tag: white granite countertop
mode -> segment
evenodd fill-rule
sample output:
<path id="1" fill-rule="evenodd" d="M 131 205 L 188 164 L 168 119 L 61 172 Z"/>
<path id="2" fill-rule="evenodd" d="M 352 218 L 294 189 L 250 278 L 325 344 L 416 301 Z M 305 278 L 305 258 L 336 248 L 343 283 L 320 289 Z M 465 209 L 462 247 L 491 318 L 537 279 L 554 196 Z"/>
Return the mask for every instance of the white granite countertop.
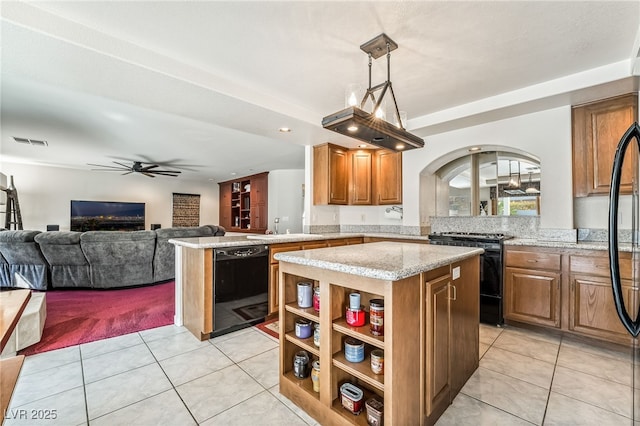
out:
<path id="1" fill-rule="evenodd" d="M 180 238 L 170 239 L 168 242 L 180 246 L 198 249 L 230 247 L 238 246 L 259 245 L 320 240 L 349 238 L 356 237 L 369 237 L 400 238 L 410 240 L 424 240 L 428 241 L 428 236 L 409 235 L 403 234 L 375 233 L 326 233 L 324 234 L 279 234 L 275 235 L 255 234 L 238 235 L 215 237 L 200 237 Z"/>
<path id="2" fill-rule="evenodd" d="M 483 249 L 475 248 L 392 242 L 379 242 L 360 245 L 356 245 L 285 252 L 276 254 L 275 258 L 281 262 L 287 262 L 377 279 L 394 281 L 402 279 L 483 253 Z"/>
<path id="3" fill-rule="evenodd" d="M 513 238 L 514 239 L 504 240 L 504 246 L 527 246 L 542 247 L 566 249 L 602 250 L 607 252 L 608 248 L 608 242 L 600 241 L 589 241 L 573 243 L 574 242 L 550 241 L 543 241 L 535 239 Z M 628 243 L 620 243 L 619 248 L 620 251 L 631 252 L 633 247 Z"/>

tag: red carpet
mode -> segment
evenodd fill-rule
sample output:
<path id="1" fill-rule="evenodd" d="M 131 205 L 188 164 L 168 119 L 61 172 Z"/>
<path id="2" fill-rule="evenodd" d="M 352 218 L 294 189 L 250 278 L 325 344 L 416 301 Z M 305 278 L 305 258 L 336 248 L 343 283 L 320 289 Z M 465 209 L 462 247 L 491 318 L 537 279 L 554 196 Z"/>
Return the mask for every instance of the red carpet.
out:
<path id="1" fill-rule="evenodd" d="M 166 325 L 173 323 L 175 296 L 174 292 L 175 282 L 169 282 L 144 287 L 109 290 L 53 290 L 46 293 L 47 316 L 41 341 L 20 351 L 20 354 L 29 355 L 117 336 Z"/>
<path id="2" fill-rule="evenodd" d="M 261 331 L 272 336 L 276 338 L 279 338 L 278 328 L 278 319 L 277 317 L 271 320 L 255 325 L 256 329 L 257 328 Z"/>

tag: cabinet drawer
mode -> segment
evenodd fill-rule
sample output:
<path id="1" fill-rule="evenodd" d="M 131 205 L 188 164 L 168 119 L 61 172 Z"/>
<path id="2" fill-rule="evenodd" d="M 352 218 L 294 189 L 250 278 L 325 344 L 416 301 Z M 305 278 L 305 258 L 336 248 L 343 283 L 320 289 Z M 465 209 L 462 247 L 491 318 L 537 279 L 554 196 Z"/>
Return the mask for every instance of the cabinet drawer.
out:
<path id="1" fill-rule="evenodd" d="M 519 251 L 506 251 L 505 256 L 505 260 L 506 266 L 512 267 L 542 269 L 553 270 L 559 271 L 561 267 L 561 254 L 552 253 Z"/>
<path id="2" fill-rule="evenodd" d="M 570 268 L 572 273 L 581 273 L 605 277 L 610 277 L 609 259 L 608 256 L 584 256 L 572 255 L 570 259 Z M 621 278 L 631 279 L 632 265 L 630 257 L 625 253 L 620 253 L 619 260 Z"/>

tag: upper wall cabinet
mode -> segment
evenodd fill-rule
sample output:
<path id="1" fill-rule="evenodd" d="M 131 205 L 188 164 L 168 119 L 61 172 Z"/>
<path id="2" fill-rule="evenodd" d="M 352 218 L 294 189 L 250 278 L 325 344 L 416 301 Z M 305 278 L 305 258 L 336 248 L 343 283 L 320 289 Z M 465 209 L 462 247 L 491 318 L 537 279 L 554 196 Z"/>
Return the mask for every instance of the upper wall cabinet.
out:
<path id="1" fill-rule="evenodd" d="M 402 204 L 402 154 L 383 149 L 375 150 L 369 150 L 357 149 L 351 150 L 331 144 L 322 144 L 314 147 L 314 204 L 371 205 Z"/>
<path id="2" fill-rule="evenodd" d="M 629 127 L 638 117 L 638 93 L 625 95 L 579 106 L 574 107 L 572 111 L 573 135 L 573 171 L 574 197 L 581 197 L 597 195 L 608 195 L 611 181 L 611 173 L 615 152 L 620 139 Z M 628 149 L 625 155 L 621 184 L 621 194 L 630 194 L 632 190 L 633 164 L 637 153 L 637 149 Z"/>
<path id="3" fill-rule="evenodd" d="M 314 163 L 313 167 L 314 197 L 314 204 L 326 205 L 327 204 L 348 204 L 348 150 L 339 146 L 327 143 L 322 145 L 314 146 Z"/>

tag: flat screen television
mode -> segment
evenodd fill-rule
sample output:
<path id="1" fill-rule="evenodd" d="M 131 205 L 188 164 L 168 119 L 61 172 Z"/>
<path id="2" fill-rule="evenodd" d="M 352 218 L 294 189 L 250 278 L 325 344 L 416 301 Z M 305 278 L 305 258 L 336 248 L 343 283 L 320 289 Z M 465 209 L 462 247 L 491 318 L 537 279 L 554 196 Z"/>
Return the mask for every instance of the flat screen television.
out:
<path id="1" fill-rule="evenodd" d="M 101 230 L 112 231 L 133 231 L 145 229 L 145 203 L 127 202 L 93 201 L 87 201 L 71 200 L 71 231 L 78 231 L 82 232 L 87 231 Z"/>

